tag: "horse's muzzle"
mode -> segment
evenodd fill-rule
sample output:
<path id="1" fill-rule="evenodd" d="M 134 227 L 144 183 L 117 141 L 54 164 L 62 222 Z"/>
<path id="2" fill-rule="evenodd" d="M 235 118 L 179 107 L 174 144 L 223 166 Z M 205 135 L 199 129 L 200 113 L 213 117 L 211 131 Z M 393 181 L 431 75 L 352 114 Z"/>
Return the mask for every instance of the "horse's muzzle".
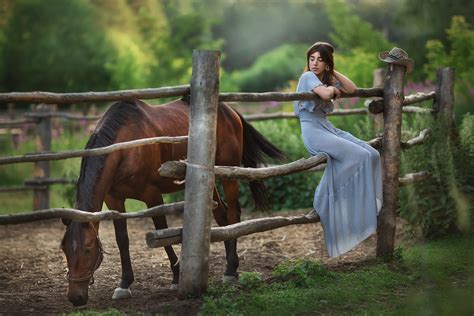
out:
<path id="1" fill-rule="evenodd" d="M 69 285 L 68 294 L 68 300 L 75 306 L 81 306 L 87 304 L 88 300 L 88 291 L 87 282 L 86 285 L 85 290 L 77 287 L 78 286 Z"/>

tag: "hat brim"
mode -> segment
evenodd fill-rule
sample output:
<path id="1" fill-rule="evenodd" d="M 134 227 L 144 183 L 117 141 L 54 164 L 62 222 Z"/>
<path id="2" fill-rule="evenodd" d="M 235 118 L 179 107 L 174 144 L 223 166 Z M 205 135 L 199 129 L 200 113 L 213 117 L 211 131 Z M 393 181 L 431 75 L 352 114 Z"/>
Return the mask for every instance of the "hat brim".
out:
<path id="1" fill-rule="evenodd" d="M 407 73 L 409 73 L 413 71 L 414 66 L 414 62 L 413 60 L 409 58 L 403 59 L 393 59 L 393 58 L 389 56 L 389 51 L 386 51 L 379 53 L 379 57 L 378 55 L 379 60 L 388 63 L 390 63 L 405 66 L 407 69 Z"/>

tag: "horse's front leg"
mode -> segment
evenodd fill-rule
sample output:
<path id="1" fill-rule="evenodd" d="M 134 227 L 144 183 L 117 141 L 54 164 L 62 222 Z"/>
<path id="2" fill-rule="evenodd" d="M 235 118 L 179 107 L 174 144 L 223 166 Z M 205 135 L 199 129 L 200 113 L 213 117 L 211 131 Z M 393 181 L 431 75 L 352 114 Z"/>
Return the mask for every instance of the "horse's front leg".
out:
<path id="1" fill-rule="evenodd" d="M 241 211 L 238 199 L 239 195 L 239 191 L 238 182 L 235 180 L 222 180 L 221 182 L 224 190 L 225 198 L 227 202 L 226 223 L 222 220 L 221 221 L 227 225 L 238 223 L 241 219 Z M 237 239 L 224 241 L 226 253 L 227 264 L 223 279 L 224 283 L 229 283 L 236 282 L 239 276 L 237 270 L 239 266 L 239 260 L 237 252 Z M 217 222 L 217 213 L 215 210 L 214 215 Z M 218 224 L 222 226 L 222 225 L 218 220 Z"/>
<path id="2" fill-rule="evenodd" d="M 172 290 L 178 290 L 179 274 L 179 261 L 177 256 L 172 246 L 165 246 L 164 248 L 167 253 L 173 275 L 173 279 L 170 288 Z M 144 199 L 148 207 L 150 208 L 164 203 L 161 192 L 154 187 L 148 187 L 146 191 Z M 156 230 L 160 230 L 168 228 L 167 221 L 165 216 L 156 216 L 152 218 Z"/>
<path id="3" fill-rule="evenodd" d="M 130 285 L 133 283 L 134 279 L 133 269 L 132 268 L 129 250 L 129 240 L 126 219 L 121 219 L 117 220 L 114 220 L 115 235 L 117 244 L 120 252 L 122 271 L 120 286 L 116 288 L 112 296 L 113 299 L 122 299 L 131 297 Z M 107 196 L 105 201 L 109 209 L 118 211 L 124 214 L 125 210 L 124 200 L 120 200 Z"/>

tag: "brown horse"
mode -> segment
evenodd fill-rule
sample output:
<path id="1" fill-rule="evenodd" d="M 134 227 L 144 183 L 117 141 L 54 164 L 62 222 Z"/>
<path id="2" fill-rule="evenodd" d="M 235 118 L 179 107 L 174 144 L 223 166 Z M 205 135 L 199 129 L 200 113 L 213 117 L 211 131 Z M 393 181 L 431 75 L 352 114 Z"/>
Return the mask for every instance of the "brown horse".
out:
<path id="1" fill-rule="evenodd" d="M 149 208 L 163 204 L 162 194 L 174 192 L 184 189 L 184 185 L 160 176 L 158 170 L 165 161 L 185 159 L 187 150 L 187 143 L 180 144 L 159 144 L 140 147 L 82 159 L 77 189 L 75 208 L 90 212 L 100 212 L 104 200 L 109 209 L 125 212 L 124 201 L 128 198 L 144 201 Z M 95 148 L 107 146 L 114 143 L 159 136 L 180 136 L 188 134 L 188 117 L 189 105 L 181 100 L 154 107 L 138 100 L 126 102 L 118 102 L 112 105 L 99 121 L 93 134 L 87 143 L 86 148 Z M 256 167 L 263 162 L 264 155 L 279 159 L 283 158 L 282 152 L 267 140 L 242 118 L 240 114 L 223 102 L 218 108 L 216 165 Z M 84 223 L 63 221 L 67 226 L 61 245 L 67 259 L 69 284 L 68 293 L 68 300 L 75 305 L 85 305 L 88 299 L 88 286 L 103 257 L 103 252 L 98 234 L 99 223 Z M 221 180 L 226 202 L 220 199 L 218 192 L 214 187 L 214 199 L 218 204 L 213 213 L 216 222 L 221 226 L 239 222 L 241 212 L 238 200 L 239 194 L 238 182 L 234 180 Z M 126 220 L 114 220 L 116 240 L 120 252 L 122 272 L 120 287 L 115 290 L 113 299 L 131 297 L 129 288 L 134 279 L 129 252 L 129 243 Z M 223 278 L 237 278 L 238 261 L 236 239 L 225 242 L 227 266 Z M 268 206 L 268 195 L 263 182 L 250 182 L 250 188 L 257 208 L 264 208 Z M 169 258 L 173 275 L 172 287 L 178 284 L 179 270 L 178 259 L 172 247 L 168 246 L 165 250 Z M 162 216 L 152 218 L 157 230 L 167 228 L 166 218 Z"/>

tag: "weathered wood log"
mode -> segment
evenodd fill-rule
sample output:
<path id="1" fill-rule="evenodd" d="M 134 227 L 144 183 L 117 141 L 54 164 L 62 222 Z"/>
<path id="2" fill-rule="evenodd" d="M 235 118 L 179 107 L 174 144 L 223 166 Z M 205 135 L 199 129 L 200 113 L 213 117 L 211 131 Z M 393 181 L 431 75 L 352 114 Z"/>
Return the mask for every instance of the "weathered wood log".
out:
<path id="1" fill-rule="evenodd" d="M 263 180 L 271 177 L 282 176 L 302 171 L 311 170 L 318 171 L 312 168 L 318 168 L 319 171 L 318 165 L 324 164 L 327 158 L 323 155 L 319 155 L 308 158 L 303 158 L 287 164 L 282 165 L 258 168 L 245 168 L 241 167 L 219 166 L 214 167 L 216 178 L 248 180 Z M 170 161 L 163 163 L 159 170 L 160 176 L 181 180 L 183 180 L 186 172 L 186 166 L 187 162 L 183 161 Z M 382 138 L 379 137 L 367 142 L 368 144 L 377 149 L 382 147 Z"/>
<path id="2" fill-rule="evenodd" d="M 401 142 L 401 148 L 403 149 L 407 149 L 413 146 L 418 145 L 424 143 L 427 139 L 431 132 L 431 130 L 429 129 L 423 129 L 419 134 L 419 135 L 405 142 Z"/>
<path id="3" fill-rule="evenodd" d="M 292 93 L 270 92 L 264 93 L 220 93 L 219 98 L 219 102 L 251 102 L 274 101 L 284 101 L 307 100 L 316 100 L 320 101 L 320 98 L 314 93 Z M 355 92 L 350 94 L 342 93 L 340 98 L 365 97 L 383 97 L 383 92 L 381 88 L 358 88 Z"/>
<path id="4" fill-rule="evenodd" d="M 139 218 L 182 214 L 184 207 L 184 202 L 177 202 L 158 206 L 132 213 L 123 213 L 113 210 L 108 210 L 94 213 L 68 208 L 56 208 L 41 210 L 32 212 L 8 215 L 0 215 L 0 225 L 9 225 L 58 218 L 63 218 L 81 222 L 93 222 L 105 220 Z"/>
<path id="5" fill-rule="evenodd" d="M 413 104 L 435 99 L 435 92 L 433 91 L 428 93 L 424 93 L 418 92 L 412 95 L 406 96 L 403 101 L 403 107 Z M 383 99 L 376 99 L 372 100 L 368 100 L 364 103 L 368 108 L 370 113 L 376 114 L 381 113 L 385 110 L 384 109 Z M 426 111 L 428 112 L 426 113 L 432 113 L 430 112 Z"/>
<path id="6" fill-rule="evenodd" d="M 71 120 L 97 120 L 102 116 L 98 115 L 89 116 L 73 114 L 66 112 L 44 112 L 38 113 L 34 112 L 32 113 L 25 113 L 24 116 L 26 117 L 38 119 L 38 118 L 42 118 L 51 117 L 49 118 L 58 117 L 63 118 Z"/>
<path id="7" fill-rule="evenodd" d="M 403 104 L 404 107 L 412 104 L 419 103 L 429 100 L 433 100 L 435 97 L 435 91 L 433 91 L 426 93 L 418 92 L 414 94 L 406 96 L 404 99 Z"/>
<path id="8" fill-rule="evenodd" d="M 151 99 L 167 97 L 182 96 L 190 93 L 190 89 L 189 85 L 181 85 L 183 86 L 166 87 L 145 89 L 123 90 L 107 92 L 94 92 L 70 93 L 32 92 L 20 92 L 0 93 L 0 103 L 15 102 L 40 103 L 65 104 L 98 101 L 113 101 L 122 100 L 145 99 Z"/>
<path id="9" fill-rule="evenodd" d="M 181 251 L 178 293 L 181 298 L 186 298 L 190 296 L 200 297 L 207 288 L 208 284 L 210 244 L 210 236 L 212 203 L 215 180 L 214 171 L 216 143 L 217 114 L 219 90 L 219 73 L 220 51 L 207 51 L 193 50 L 193 63 L 191 83 L 191 95 L 190 99 L 188 156 L 189 164 L 186 172 L 185 203 L 183 218 L 183 239 Z"/>
<path id="10" fill-rule="evenodd" d="M 389 257 L 393 256 L 396 224 L 396 213 L 398 197 L 398 179 L 400 164 L 402 109 L 404 98 L 404 77 L 406 68 L 402 66 L 394 64 L 388 64 L 387 77 L 384 87 L 384 123 L 385 125 L 383 137 L 382 154 L 383 178 L 383 208 L 378 217 L 377 236 L 377 256 L 384 257 Z"/>
<path id="11" fill-rule="evenodd" d="M 238 223 L 221 227 L 211 227 L 211 242 L 218 242 L 235 239 L 239 237 L 256 233 L 275 229 L 291 225 L 315 223 L 320 221 L 319 217 L 293 216 L 289 217 L 275 216 L 276 217 L 271 217 L 248 220 Z M 180 243 L 181 242 L 182 230 L 181 228 L 171 228 L 169 229 L 153 231 L 146 234 L 146 241 L 148 246 L 152 248 L 162 247 Z"/>
<path id="12" fill-rule="evenodd" d="M 31 186 L 25 185 L 27 186 L 18 186 L 4 187 L 0 187 L 0 193 L 14 192 L 29 191 L 34 190 L 39 188 L 37 187 L 39 186 Z M 46 186 L 42 186 L 38 189 L 43 189 L 43 190 L 47 188 Z"/>
<path id="13" fill-rule="evenodd" d="M 386 76 L 385 72 L 387 71 L 383 68 L 378 68 L 373 71 L 373 87 L 382 88 L 383 88 Z M 374 114 L 369 111 L 369 117 L 373 120 L 374 126 L 374 131 L 378 134 L 382 132 L 383 130 L 383 115 L 382 113 Z M 371 101 L 368 98 L 364 103 L 365 105 L 367 101 Z M 365 106 L 368 108 L 368 105 Z"/>
<path id="14" fill-rule="evenodd" d="M 318 155 L 308 158 L 303 158 L 288 164 L 276 166 L 260 168 L 228 167 L 230 166 L 215 166 L 214 169 L 216 178 L 227 179 L 254 180 L 261 180 L 272 177 L 286 175 L 301 171 L 307 170 L 319 164 L 326 162 L 326 157 L 322 155 Z M 181 161 L 168 161 L 163 164 L 159 170 L 160 176 L 177 179 L 183 179 L 187 168 L 187 162 Z"/>
<path id="15" fill-rule="evenodd" d="M 248 121 L 260 121 L 264 120 L 283 119 L 295 119 L 297 118 L 293 112 L 277 112 L 273 113 L 257 114 L 249 115 L 245 115 L 244 118 Z M 365 108 L 356 108 L 352 109 L 336 109 L 332 112 L 327 114 L 329 116 L 340 116 L 358 114 L 367 114 L 368 110 Z"/>
<path id="16" fill-rule="evenodd" d="M 42 186 L 56 184 L 72 184 L 76 183 L 77 180 L 72 179 L 54 178 L 40 178 L 36 179 L 28 179 L 24 181 L 24 185 L 27 186 Z"/>
<path id="17" fill-rule="evenodd" d="M 434 114 L 435 112 L 433 109 L 417 107 L 418 106 L 404 106 L 402 110 L 403 113 L 408 113 L 427 114 Z"/>
<path id="18" fill-rule="evenodd" d="M 0 122 L 0 128 L 8 127 L 12 127 L 21 126 L 27 124 L 32 124 L 36 123 L 36 120 L 32 119 L 20 119 L 16 120 L 12 120 L 10 121 L 2 120 Z"/>
<path id="19" fill-rule="evenodd" d="M 451 133 L 453 124 L 454 98 L 454 69 L 449 67 L 442 68 L 437 68 L 436 71 L 437 84 L 436 85 L 436 95 L 435 99 L 433 103 L 433 109 L 439 113 L 439 117 L 442 121 L 442 122 L 448 130 L 449 136 Z"/>
<path id="20" fill-rule="evenodd" d="M 52 134 L 51 121 L 51 117 L 41 117 L 36 124 L 36 152 L 49 152 L 51 149 L 51 140 Z M 46 186 L 45 190 L 38 187 L 34 189 L 33 200 L 33 210 L 45 209 L 49 208 L 49 187 Z M 34 177 L 39 178 L 49 178 L 50 174 L 50 161 L 36 161 L 34 165 Z M 52 106 L 47 104 L 39 104 L 36 108 L 37 113 L 49 112 L 52 110 Z"/>
<path id="21" fill-rule="evenodd" d="M 411 184 L 423 182 L 431 178 L 431 174 L 429 172 L 425 171 L 421 171 L 421 172 L 407 174 L 399 179 L 399 186 L 405 186 Z"/>
<path id="22" fill-rule="evenodd" d="M 29 154 L 18 156 L 0 158 L 0 165 L 29 162 L 66 159 L 80 157 L 87 157 L 107 154 L 114 151 L 132 148 L 147 145 L 162 143 L 177 143 L 186 142 L 188 138 L 187 136 L 178 136 L 176 137 L 158 137 L 148 138 L 113 144 L 113 145 L 92 149 L 80 150 L 57 153 Z"/>

